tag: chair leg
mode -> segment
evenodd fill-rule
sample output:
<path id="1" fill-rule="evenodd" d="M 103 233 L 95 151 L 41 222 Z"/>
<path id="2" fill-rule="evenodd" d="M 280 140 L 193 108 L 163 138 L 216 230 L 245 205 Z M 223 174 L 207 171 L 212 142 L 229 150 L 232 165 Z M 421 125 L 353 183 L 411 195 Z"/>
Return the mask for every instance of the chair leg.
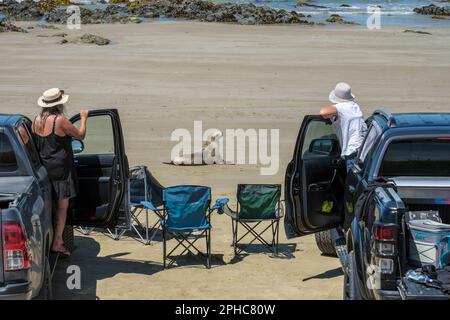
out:
<path id="1" fill-rule="evenodd" d="M 146 245 L 150 243 L 149 238 L 149 224 L 148 209 L 145 209 L 145 218 L 146 222 L 145 226 L 146 228 L 145 227 L 146 238 L 145 236 L 146 241 L 145 243 Z"/>
<path id="2" fill-rule="evenodd" d="M 166 267 L 166 231 L 165 227 L 162 228 L 163 234 L 163 269 L 167 268 Z"/>
<path id="3" fill-rule="evenodd" d="M 235 238 L 234 227 L 234 223 L 235 223 L 233 219 L 231 219 L 232 233 L 232 238 L 233 236 L 232 241 L 231 247 L 232 246 L 234 246 Z"/>
<path id="4" fill-rule="evenodd" d="M 275 255 L 278 255 L 278 251 L 279 237 L 279 219 L 276 223 L 275 230 L 276 234 L 275 249 Z"/>
<path id="5" fill-rule="evenodd" d="M 207 249 L 207 268 L 210 269 L 211 267 L 211 229 L 207 229 L 206 235 Z"/>
<path id="6" fill-rule="evenodd" d="M 237 243 L 238 241 L 237 242 L 238 232 L 238 223 L 239 225 L 238 221 L 235 221 L 234 224 L 235 229 L 234 230 L 234 239 L 233 243 L 234 249 L 234 254 L 235 256 L 238 255 Z"/>

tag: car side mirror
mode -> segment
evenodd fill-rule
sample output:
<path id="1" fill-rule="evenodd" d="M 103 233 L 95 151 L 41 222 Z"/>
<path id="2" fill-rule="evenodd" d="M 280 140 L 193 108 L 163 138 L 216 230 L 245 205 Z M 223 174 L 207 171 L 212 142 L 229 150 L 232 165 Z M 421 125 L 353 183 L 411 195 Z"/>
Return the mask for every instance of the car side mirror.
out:
<path id="1" fill-rule="evenodd" d="M 314 154 L 327 156 L 338 155 L 339 153 L 339 143 L 337 140 L 333 139 L 325 139 L 321 138 L 319 139 L 315 139 L 311 141 L 309 148 L 309 152 Z"/>
<path id="2" fill-rule="evenodd" d="M 84 143 L 80 140 L 76 139 L 72 139 L 72 149 L 74 154 L 78 154 L 84 151 Z"/>

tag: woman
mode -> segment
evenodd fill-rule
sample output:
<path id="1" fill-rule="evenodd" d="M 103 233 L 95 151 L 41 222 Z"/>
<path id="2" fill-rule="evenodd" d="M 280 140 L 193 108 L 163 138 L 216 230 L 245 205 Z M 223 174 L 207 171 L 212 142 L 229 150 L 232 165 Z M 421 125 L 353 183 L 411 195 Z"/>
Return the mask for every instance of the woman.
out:
<path id="1" fill-rule="evenodd" d="M 53 88 L 44 92 L 37 102 L 41 110 L 40 114 L 34 119 L 32 128 L 36 138 L 36 143 L 42 162 L 48 173 L 53 189 L 53 195 L 57 202 L 57 209 L 55 219 L 55 228 L 53 241 L 51 250 L 69 257 L 70 253 L 64 246 L 63 239 L 63 233 L 66 221 L 68 208 L 70 199 L 76 196 L 76 192 L 73 173 L 73 153 L 71 145 L 72 138 L 83 140 L 86 134 L 86 124 L 88 111 L 84 110 L 80 111 L 81 123 L 79 129 L 74 126 L 64 114 L 64 104 L 68 102 L 69 96 L 63 93 L 65 92 L 57 88 Z"/>

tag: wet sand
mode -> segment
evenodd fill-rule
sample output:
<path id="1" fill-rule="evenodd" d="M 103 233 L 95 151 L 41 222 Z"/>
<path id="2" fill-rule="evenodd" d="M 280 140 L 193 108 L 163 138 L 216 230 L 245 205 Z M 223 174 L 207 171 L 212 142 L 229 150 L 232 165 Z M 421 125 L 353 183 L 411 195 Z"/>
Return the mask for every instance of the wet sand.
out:
<path id="1" fill-rule="evenodd" d="M 72 96 L 67 113 L 72 114 L 81 108 L 95 109 L 118 107 L 122 121 L 130 165 L 143 164 L 148 166 L 164 186 L 180 184 L 206 184 L 212 187 L 215 198 L 227 196 L 235 206 L 236 183 L 283 183 L 285 167 L 290 160 L 303 115 L 316 113 L 320 106 L 326 104 L 329 91 L 339 80 L 351 83 L 366 116 L 377 107 L 386 107 L 393 111 L 450 111 L 450 29 L 431 30 L 432 35 L 403 33 L 402 28 L 384 28 L 377 32 L 358 27 L 247 26 L 188 22 L 165 22 L 138 25 L 106 25 L 84 26 L 81 31 L 32 29 L 28 34 L 0 34 L 0 111 L 7 113 L 22 113 L 32 117 L 38 110 L 35 103 L 40 93 L 49 87 L 59 86 Z M 239 260 L 233 260 L 229 217 L 214 215 L 212 236 L 213 268 L 208 271 L 191 259 L 184 260 L 181 267 L 162 271 L 162 245 L 159 239 L 150 246 L 144 246 L 130 237 L 117 242 L 97 232 L 89 237 L 76 233 L 76 250 L 72 258 L 60 265 L 55 280 L 55 298 L 101 299 L 340 299 L 342 295 L 342 273 L 337 259 L 320 255 L 313 237 L 287 240 L 282 229 L 280 234 L 281 250 L 287 254 L 284 259 L 271 258 L 256 246 L 250 249 L 255 252 Z M 280 129 L 280 169 L 275 176 L 260 176 L 260 165 L 178 167 L 166 165 L 175 142 L 169 141 L 173 129 L 184 128 L 193 131 L 194 120 L 203 120 L 203 128 Z M 111 39 L 112 45 L 102 47 L 76 44 L 59 45 L 60 37 L 37 37 L 65 32 L 71 37 L 89 32 Z M 65 288 L 65 267 L 70 264 L 80 265 L 82 273 L 82 289 L 71 291 Z"/>

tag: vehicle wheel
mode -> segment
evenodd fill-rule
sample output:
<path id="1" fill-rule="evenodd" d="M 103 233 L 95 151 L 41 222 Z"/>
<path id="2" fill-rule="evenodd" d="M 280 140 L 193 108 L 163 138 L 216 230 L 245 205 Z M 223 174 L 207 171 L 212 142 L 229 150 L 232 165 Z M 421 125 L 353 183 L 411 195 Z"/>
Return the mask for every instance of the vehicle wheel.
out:
<path id="1" fill-rule="evenodd" d="M 63 239 L 65 248 L 71 253 L 73 252 L 74 248 L 74 231 L 73 226 L 69 225 L 66 225 L 63 234 Z"/>
<path id="2" fill-rule="evenodd" d="M 319 249 L 323 254 L 331 256 L 337 256 L 331 234 L 332 230 L 325 230 L 327 231 L 323 231 L 315 233 L 315 237 L 316 243 Z"/>
<path id="3" fill-rule="evenodd" d="M 42 286 L 39 293 L 36 297 L 37 300 L 52 300 L 53 296 L 52 295 L 52 278 L 50 265 L 48 256 L 45 258 L 44 273 L 44 278 Z"/>
<path id="4" fill-rule="evenodd" d="M 361 300 L 361 298 L 358 287 L 356 283 L 356 266 L 355 262 L 354 251 L 348 252 L 348 259 L 346 269 L 347 269 L 344 275 L 344 279 L 343 298 L 345 300 Z"/>

